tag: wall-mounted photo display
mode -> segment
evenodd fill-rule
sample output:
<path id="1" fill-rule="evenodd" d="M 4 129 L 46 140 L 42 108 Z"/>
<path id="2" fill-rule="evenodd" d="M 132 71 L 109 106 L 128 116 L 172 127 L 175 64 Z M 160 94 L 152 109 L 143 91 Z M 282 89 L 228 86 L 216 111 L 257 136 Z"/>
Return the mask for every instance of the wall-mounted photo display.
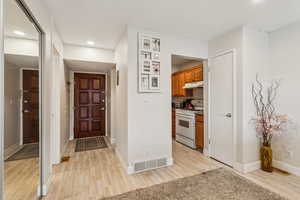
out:
<path id="1" fill-rule="evenodd" d="M 144 60 L 140 63 L 142 64 L 141 69 L 142 67 L 142 74 L 151 74 L 151 61 L 149 60 Z"/>
<path id="2" fill-rule="evenodd" d="M 147 91 L 145 90 L 149 90 L 149 75 L 142 74 L 140 78 L 141 78 L 141 89 Z"/>
<path id="3" fill-rule="evenodd" d="M 160 57 L 160 51 L 161 47 L 160 38 L 156 35 L 157 36 L 148 35 L 150 34 L 139 33 L 138 36 L 138 42 L 139 40 L 138 48 L 139 46 L 138 53 L 138 57 L 139 75 L 138 73 L 139 79 L 138 77 L 139 83 L 139 92 L 143 93 L 160 92 Z"/>
<path id="4" fill-rule="evenodd" d="M 160 62 L 152 61 L 152 74 L 157 75 L 161 74 L 160 73 Z"/>
<path id="5" fill-rule="evenodd" d="M 154 52 L 153 55 L 153 60 L 160 61 L 160 53 Z"/>
<path id="6" fill-rule="evenodd" d="M 159 75 L 150 75 L 150 89 L 153 90 L 159 90 L 160 88 L 160 82 L 159 77 L 160 79 Z"/>
<path id="7" fill-rule="evenodd" d="M 160 39 L 158 38 L 152 38 L 152 49 L 153 51 L 160 52 Z"/>

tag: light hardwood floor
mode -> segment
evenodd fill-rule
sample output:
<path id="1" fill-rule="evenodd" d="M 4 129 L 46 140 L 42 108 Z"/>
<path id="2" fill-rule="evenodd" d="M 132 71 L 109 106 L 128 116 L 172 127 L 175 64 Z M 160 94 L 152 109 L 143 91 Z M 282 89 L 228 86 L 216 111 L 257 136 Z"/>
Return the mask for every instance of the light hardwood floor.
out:
<path id="1" fill-rule="evenodd" d="M 130 191 L 139 188 L 148 187 L 152 185 L 170 181 L 176 179 L 197 174 L 220 167 L 224 167 L 223 165 L 215 161 L 204 156 L 200 152 L 195 151 L 173 141 L 173 151 L 174 165 L 170 167 L 154 170 L 147 172 L 131 175 L 127 175 L 123 169 L 112 147 L 96 150 L 76 153 L 74 152 L 75 142 L 69 144 L 67 155 L 71 156 L 69 161 L 58 165 L 54 167 L 51 185 L 49 189 L 48 196 L 42 199 L 49 200 L 98 200 L 104 197 L 115 195 Z M 290 175 L 284 175 L 277 172 L 269 174 L 259 170 L 244 176 L 252 180 L 261 185 L 292 199 L 299 199 L 300 191 L 300 178 Z"/>
<path id="2" fill-rule="evenodd" d="M 31 200 L 37 198 L 37 191 L 39 180 L 39 158 L 32 158 L 34 159 L 29 159 L 5 162 L 4 167 L 5 176 L 4 177 L 4 189 L 5 200 Z"/>

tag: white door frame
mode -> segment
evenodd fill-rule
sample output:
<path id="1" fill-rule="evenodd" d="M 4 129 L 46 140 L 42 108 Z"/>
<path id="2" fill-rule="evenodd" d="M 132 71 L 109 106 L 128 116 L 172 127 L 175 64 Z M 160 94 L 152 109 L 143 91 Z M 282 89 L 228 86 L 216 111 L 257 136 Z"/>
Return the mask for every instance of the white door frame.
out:
<path id="1" fill-rule="evenodd" d="M 107 111 L 107 74 L 109 73 L 101 72 L 95 72 L 77 71 L 70 71 L 70 80 L 71 84 L 70 91 L 70 125 L 69 123 L 70 129 L 70 136 L 69 140 L 74 140 L 74 129 L 75 131 L 74 122 L 75 124 L 74 118 L 75 120 L 74 113 L 74 106 L 75 108 L 74 101 L 74 81 L 75 83 L 74 74 L 77 73 L 96 74 L 100 74 L 105 75 L 105 136 L 107 136 L 107 131 L 108 129 L 107 124 L 108 126 Z"/>
<path id="2" fill-rule="evenodd" d="M 24 145 L 23 144 L 23 92 L 21 92 L 20 103 L 20 146 Z M 20 68 L 20 91 L 23 91 L 23 71 L 26 70 L 39 71 L 39 69 L 33 68 Z M 40 88 L 39 91 L 40 93 Z M 40 77 L 39 78 L 40 80 Z"/>
<path id="3" fill-rule="evenodd" d="M 211 137 L 211 95 L 211 90 L 210 86 L 211 78 L 210 70 L 211 60 L 217 57 L 228 54 L 232 53 L 233 57 L 233 85 L 233 103 L 232 101 L 233 107 L 232 114 L 233 128 L 233 166 L 231 166 L 235 169 L 238 169 L 237 156 L 237 83 L 236 62 L 236 50 L 234 49 L 230 49 L 218 53 L 213 57 L 209 58 L 208 69 L 208 139 L 209 137 L 208 144 L 208 155 L 210 158 L 211 154 L 211 143 L 210 145 Z"/>

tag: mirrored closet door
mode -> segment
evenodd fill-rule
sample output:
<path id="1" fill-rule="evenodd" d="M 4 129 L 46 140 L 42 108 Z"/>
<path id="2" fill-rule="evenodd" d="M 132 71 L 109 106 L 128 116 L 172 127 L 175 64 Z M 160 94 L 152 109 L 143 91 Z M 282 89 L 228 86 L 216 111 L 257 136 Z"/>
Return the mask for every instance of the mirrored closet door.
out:
<path id="1" fill-rule="evenodd" d="M 4 135 L 4 200 L 29 200 L 37 198 L 40 185 L 40 161 L 41 157 L 40 148 L 41 127 L 40 118 L 41 106 L 40 95 L 41 91 L 40 82 L 40 74 L 41 69 L 40 64 L 40 43 L 41 33 L 34 21 L 30 13 L 22 1 L 10 0 L 4 0 L 4 56 L 5 60 L 4 65 L 4 94 L 5 98 L 4 119 L 4 126 L 5 130 Z"/>

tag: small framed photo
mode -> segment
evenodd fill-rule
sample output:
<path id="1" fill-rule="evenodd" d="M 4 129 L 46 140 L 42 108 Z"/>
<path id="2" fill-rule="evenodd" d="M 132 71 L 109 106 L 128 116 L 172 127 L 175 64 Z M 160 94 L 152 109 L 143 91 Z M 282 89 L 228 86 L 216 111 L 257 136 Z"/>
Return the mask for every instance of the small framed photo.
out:
<path id="1" fill-rule="evenodd" d="M 140 68 L 141 68 L 141 73 L 144 74 L 150 74 L 151 72 L 151 61 L 149 60 L 142 60 Z"/>
<path id="2" fill-rule="evenodd" d="M 146 60 L 151 60 L 152 58 L 152 53 L 150 52 L 145 51 L 141 51 L 141 59 Z"/>
<path id="3" fill-rule="evenodd" d="M 141 37 L 141 46 L 140 46 L 142 50 L 147 50 L 151 51 L 151 38 L 143 35 Z"/>
<path id="4" fill-rule="evenodd" d="M 150 89 L 153 90 L 159 90 L 160 88 L 160 84 L 159 75 L 150 75 Z"/>
<path id="5" fill-rule="evenodd" d="M 160 39 L 158 38 L 152 38 L 152 49 L 153 51 L 160 52 Z"/>
<path id="6" fill-rule="evenodd" d="M 154 61 L 152 61 L 152 71 L 151 69 L 152 73 L 152 74 L 157 75 L 161 74 L 160 73 L 160 62 Z"/>
<path id="7" fill-rule="evenodd" d="M 143 91 L 148 91 L 149 89 L 149 75 L 142 74 L 141 76 L 140 85 L 140 89 Z"/>
<path id="8" fill-rule="evenodd" d="M 156 52 L 154 52 L 153 55 L 153 60 L 160 61 L 160 53 Z"/>

